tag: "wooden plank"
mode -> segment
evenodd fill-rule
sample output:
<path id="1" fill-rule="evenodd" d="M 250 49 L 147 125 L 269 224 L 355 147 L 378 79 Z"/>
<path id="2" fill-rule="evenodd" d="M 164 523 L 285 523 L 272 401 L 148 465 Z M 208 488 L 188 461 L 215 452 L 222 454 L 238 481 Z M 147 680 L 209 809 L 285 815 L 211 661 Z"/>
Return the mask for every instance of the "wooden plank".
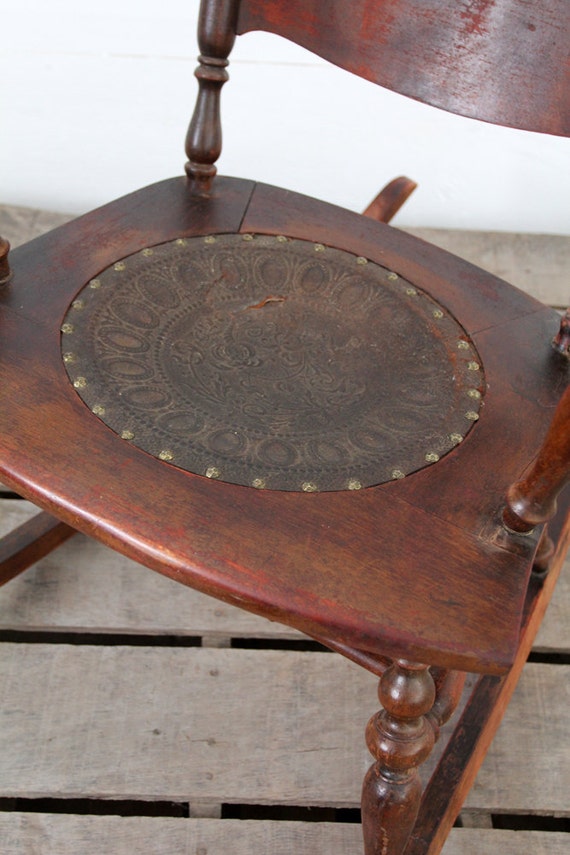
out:
<path id="1" fill-rule="evenodd" d="M 233 855 L 292 855 L 362 855 L 360 826 L 351 824 L 327 823 L 219 820 L 138 817 L 53 815 L 37 813 L 0 814 L 0 837 L 3 841 L 3 855 L 29 855 L 40 851 L 44 855 L 98 855 L 102 852 L 118 855 L 173 855 L 224 855 L 230 851 Z M 532 855 L 565 855 L 568 851 L 568 835 L 559 833 L 521 832 L 495 830 L 453 829 L 441 855 Z"/>
<path id="2" fill-rule="evenodd" d="M 28 570 L 22 578 L 14 580 L 0 591 L 0 628 L 24 630 L 102 632 L 125 634 L 131 633 L 227 637 L 298 639 L 306 637 L 295 630 L 227 605 L 150 571 L 82 535 L 76 535 L 72 540 Z M 570 652 L 570 556 L 566 562 L 546 618 L 540 630 L 535 647 L 542 652 Z M 1 500 L 0 505 L 0 536 L 31 517 L 36 511 L 31 504 L 17 500 Z"/>
<path id="3" fill-rule="evenodd" d="M 376 707 L 375 677 L 333 654 L 281 651 L 6 644 L 2 651 L 0 693 L 4 707 L 0 743 L 3 766 L 0 794 L 6 797 L 77 797 L 296 805 L 357 806 L 362 775 L 369 762 L 362 735 L 366 721 Z M 567 736 L 570 711 L 570 668 L 532 664 L 526 668 L 511 707 L 475 787 L 466 804 L 469 809 L 570 815 L 570 760 Z"/>

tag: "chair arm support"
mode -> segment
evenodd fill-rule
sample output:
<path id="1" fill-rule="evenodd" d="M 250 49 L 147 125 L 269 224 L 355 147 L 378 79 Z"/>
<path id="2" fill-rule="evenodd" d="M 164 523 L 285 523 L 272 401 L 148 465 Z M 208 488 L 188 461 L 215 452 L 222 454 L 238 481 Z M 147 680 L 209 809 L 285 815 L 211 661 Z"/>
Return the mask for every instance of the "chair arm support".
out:
<path id="1" fill-rule="evenodd" d="M 546 522 L 553 517 L 557 509 L 557 496 L 570 479 L 570 386 L 567 387 L 557 407 L 552 421 L 540 451 L 523 479 L 513 484 L 507 491 L 506 504 L 503 513 L 503 523 L 508 530 L 518 533 L 529 533 L 535 526 Z"/>

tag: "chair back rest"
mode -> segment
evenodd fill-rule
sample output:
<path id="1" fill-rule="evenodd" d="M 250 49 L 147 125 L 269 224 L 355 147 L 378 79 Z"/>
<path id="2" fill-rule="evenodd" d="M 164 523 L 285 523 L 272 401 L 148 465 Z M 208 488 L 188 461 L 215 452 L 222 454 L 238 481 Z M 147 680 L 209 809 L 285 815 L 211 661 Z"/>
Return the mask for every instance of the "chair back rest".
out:
<path id="1" fill-rule="evenodd" d="M 227 78 L 227 59 L 238 34 L 257 29 L 282 35 L 345 69 L 392 90 L 455 113 L 495 123 L 544 133 L 570 135 L 570 0 L 201 0 L 198 34 L 201 55 L 198 70 L 199 94 L 186 139 L 187 171 L 196 192 L 207 195 L 216 172 L 215 163 L 221 151 L 220 90 Z"/>
<path id="2" fill-rule="evenodd" d="M 339 66 L 389 89 L 454 113 L 498 124 L 558 135 L 570 135 L 570 0 L 242 0 L 237 4 L 236 33 L 263 30 L 281 35 Z"/>

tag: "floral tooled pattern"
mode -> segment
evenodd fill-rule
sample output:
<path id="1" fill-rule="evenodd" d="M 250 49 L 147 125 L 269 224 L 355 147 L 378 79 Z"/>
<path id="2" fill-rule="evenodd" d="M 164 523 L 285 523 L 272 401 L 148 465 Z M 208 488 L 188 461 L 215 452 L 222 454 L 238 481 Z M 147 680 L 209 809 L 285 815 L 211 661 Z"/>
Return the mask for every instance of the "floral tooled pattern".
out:
<path id="1" fill-rule="evenodd" d="M 476 353 L 462 328 L 426 294 L 382 267 L 342 251 L 302 241 L 266 236 L 229 235 L 181 240 L 142 251 L 112 266 L 86 285 L 65 318 L 73 332 L 61 338 L 68 371 L 81 397 L 105 423 L 143 449 L 188 470 L 238 483 L 286 490 L 354 488 L 379 483 L 428 465 L 451 449 L 471 427 L 483 378 Z M 78 388 L 77 376 L 86 379 Z"/>

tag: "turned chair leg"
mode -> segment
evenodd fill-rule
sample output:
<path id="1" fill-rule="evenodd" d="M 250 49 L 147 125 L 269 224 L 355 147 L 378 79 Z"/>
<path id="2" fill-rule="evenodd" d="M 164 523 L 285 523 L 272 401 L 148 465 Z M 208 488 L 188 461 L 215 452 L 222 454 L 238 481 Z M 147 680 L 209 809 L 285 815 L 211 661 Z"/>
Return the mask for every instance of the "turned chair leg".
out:
<path id="1" fill-rule="evenodd" d="M 422 788 L 418 768 L 429 756 L 435 741 L 434 728 L 428 717 L 436 699 L 436 686 L 428 666 L 399 660 L 389 666 L 381 677 L 378 694 L 383 709 L 370 719 L 366 734 L 368 747 L 376 762 L 370 767 L 364 781 L 362 795 L 362 815 L 365 855 L 402 855 L 414 826 L 420 805 Z"/>

